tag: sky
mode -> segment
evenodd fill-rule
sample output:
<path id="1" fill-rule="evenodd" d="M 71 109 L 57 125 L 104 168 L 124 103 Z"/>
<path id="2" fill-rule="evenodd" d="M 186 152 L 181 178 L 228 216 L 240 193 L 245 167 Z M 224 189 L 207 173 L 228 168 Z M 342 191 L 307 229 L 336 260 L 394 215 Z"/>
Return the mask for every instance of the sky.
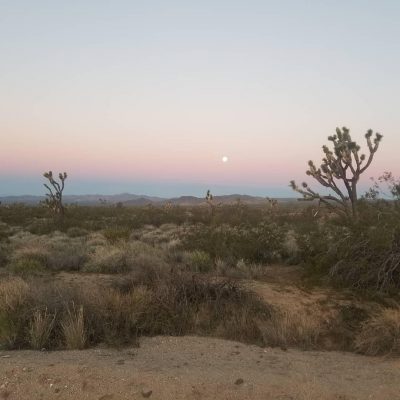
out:
<path id="1" fill-rule="evenodd" d="M 399 177 L 400 119 L 399 104 L 400 82 L 400 1 L 340 0 L 275 0 L 204 0 L 200 1 L 122 0 L 105 1 L 99 0 L 0 0 L 0 195 L 43 194 L 43 171 L 68 171 L 65 194 L 101 193 L 108 194 L 125 192 L 163 196 L 204 195 L 209 187 L 214 194 L 243 193 L 275 197 L 296 196 L 288 186 L 290 180 L 313 182 L 305 174 L 309 158 L 318 163 L 322 156 L 321 147 L 338 126 L 346 126 L 360 145 L 364 145 L 364 133 L 370 128 L 384 135 L 381 147 L 360 185 L 367 186 L 368 178 L 389 170 Z"/>

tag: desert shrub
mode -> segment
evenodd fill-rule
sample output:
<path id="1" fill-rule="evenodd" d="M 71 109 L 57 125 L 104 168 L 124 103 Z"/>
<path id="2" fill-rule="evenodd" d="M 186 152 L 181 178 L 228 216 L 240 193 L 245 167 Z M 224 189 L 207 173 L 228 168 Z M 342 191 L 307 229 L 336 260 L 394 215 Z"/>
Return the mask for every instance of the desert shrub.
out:
<path id="1" fill-rule="evenodd" d="M 26 282 L 19 278 L 11 278 L 0 281 L 0 347 L 12 348 L 18 345 L 21 337 L 24 333 L 27 321 L 26 308 L 27 304 L 29 304 L 28 298 L 29 290 L 29 286 Z"/>
<path id="2" fill-rule="evenodd" d="M 242 259 L 239 260 L 235 263 L 230 263 L 220 259 L 215 260 L 215 275 L 220 276 L 238 279 L 257 279 L 262 278 L 265 274 L 265 266 L 261 264 L 255 263 L 249 263 Z"/>
<path id="3" fill-rule="evenodd" d="M 112 227 L 105 229 L 102 231 L 103 235 L 110 244 L 115 244 L 120 241 L 127 241 L 129 238 L 131 234 L 131 230 L 129 228 L 123 227 Z"/>
<path id="4" fill-rule="evenodd" d="M 200 250 L 209 253 L 213 259 L 218 258 L 234 261 L 241 259 L 257 262 L 270 262 L 280 259 L 283 251 L 282 245 L 285 235 L 285 228 L 279 226 L 273 223 L 262 222 L 254 227 L 248 225 L 244 225 L 232 227 L 225 224 L 217 226 L 198 225 L 189 230 L 183 240 L 183 245 L 186 249 L 193 250 Z"/>
<path id="5" fill-rule="evenodd" d="M 84 348 L 86 344 L 86 338 L 84 316 L 84 310 L 83 305 L 76 307 L 74 302 L 70 305 L 68 305 L 65 311 L 65 315 L 61 323 L 61 327 L 65 342 L 66 348 L 70 350 L 76 349 L 80 350 Z"/>
<path id="6" fill-rule="evenodd" d="M 107 246 L 96 247 L 93 253 L 89 255 L 88 261 L 85 265 L 83 270 L 87 272 L 110 273 L 122 273 L 130 271 L 129 260 L 129 256 L 127 246 L 113 246 L 109 245 Z"/>
<path id="7" fill-rule="evenodd" d="M 71 238 L 64 234 L 59 232 L 54 232 L 50 235 L 44 236 L 33 235 L 22 232 L 20 234 L 11 238 L 12 252 L 10 259 L 9 268 L 13 271 L 18 272 L 40 270 L 48 270 L 52 271 L 67 270 L 79 270 L 83 265 L 87 258 L 87 254 L 88 250 L 84 240 L 80 238 Z"/>
<path id="8" fill-rule="evenodd" d="M 216 281 L 206 277 L 180 273 L 173 273 L 165 276 L 161 279 L 153 282 L 149 288 L 153 293 L 153 301 L 150 307 L 143 329 L 149 334 L 164 334 L 181 335 L 191 333 L 206 335 L 214 335 L 235 340 L 263 344 L 262 332 L 259 328 L 259 322 L 269 318 L 269 308 L 256 296 L 239 285 L 228 280 Z"/>
<path id="9" fill-rule="evenodd" d="M 132 271 L 132 270 L 150 267 L 162 267 L 166 265 L 164 258 L 164 253 L 160 250 L 141 242 L 131 242 L 127 243 L 120 243 L 116 245 L 99 246 L 95 247 L 94 251 L 89 255 L 89 258 L 83 270 L 90 272 L 113 273 L 122 273 Z"/>
<path id="10" fill-rule="evenodd" d="M 2 223 L 0 220 L 0 244 L 4 243 L 8 243 L 9 239 L 9 238 L 12 234 L 12 230 L 10 226 L 8 224 Z"/>
<path id="11" fill-rule="evenodd" d="M 203 273 L 210 272 L 213 266 L 213 263 L 209 254 L 204 251 L 199 250 L 195 250 L 190 252 L 185 253 L 184 261 L 187 265 L 189 269 L 195 272 L 199 272 Z"/>
<path id="12" fill-rule="evenodd" d="M 271 318 L 263 327 L 264 341 L 271 346 L 297 346 L 306 349 L 316 348 L 317 347 L 324 332 L 323 319 L 316 313 L 299 312 L 299 310 L 291 311 L 286 309 L 284 310 L 274 310 Z"/>
<path id="13" fill-rule="evenodd" d="M 38 310 L 34 311 L 30 324 L 29 329 L 29 343 L 32 348 L 36 350 L 44 349 L 48 345 L 51 334 L 54 327 L 55 319 L 55 315 L 50 314 L 47 309 L 42 310 Z"/>
<path id="14" fill-rule="evenodd" d="M 7 246 L 5 244 L 1 243 L 0 244 L 0 268 L 1 268 L 5 267 L 8 262 L 8 261 L 10 255 L 10 253 Z"/>
<path id="15" fill-rule="evenodd" d="M 34 218 L 25 228 L 27 231 L 33 234 L 38 235 L 46 235 L 51 233 L 54 231 L 59 229 L 59 227 L 57 226 L 52 218 Z"/>
<path id="16" fill-rule="evenodd" d="M 25 258 L 21 258 L 14 260 L 8 264 L 8 269 L 16 275 L 23 276 L 27 276 L 36 275 L 42 273 L 46 270 L 46 266 L 40 261 L 35 259 Z"/>
<path id="17" fill-rule="evenodd" d="M 88 235 L 89 233 L 90 232 L 86 229 L 78 227 L 72 227 L 67 229 L 66 234 L 71 238 L 84 237 Z"/>
<path id="18" fill-rule="evenodd" d="M 381 309 L 380 312 L 374 314 L 373 316 L 363 323 L 361 331 L 355 339 L 355 346 L 358 351 L 364 354 L 375 356 L 378 355 L 400 355 L 400 308 L 396 308 L 392 309 L 388 308 L 386 309 Z"/>
<path id="19" fill-rule="evenodd" d="M 28 283 L 20 279 L 14 278 L 0 283 L 0 345 L 9 348 L 57 348 L 78 349 L 98 343 L 118 344 L 135 343 L 138 336 L 162 334 L 177 335 L 191 334 L 210 335 L 259 344 L 263 344 L 263 335 L 258 325 L 270 317 L 270 309 L 256 296 L 236 283 L 225 280 L 220 280 L 180 273 L 165 273 L 153 279 L 136 275 L 121 281 L 113 287 L 103 288 L 95 286 L 87 288 L 75 287 L 38 280 Z"/>
<path id="20" fill-rule="evenodd" d="M 300 258 L 304 264 L 309 275 L 313 277 L 321 277 L 328 278 L 337 285 L 372 292 L 396 292 L 400 286 L 400 212 L 395 203 L 385 203 L 381 205 L 377 203 L 361 203 L 359 207 L 360 215 L 357 221 L 348 221 L 338 219 L 321 223 L 315 223 L 308 233 L 297 234 L 297 242 L 299 246 Z"/>
<path id="21" fill-rule="evenodd" d="M 85 242 L 80 238 L 72 239 L 65 235 L 61 235 L 51 238 L 46 245 L 48 250 L 47 259 L 47 266 L 50 270 L 57 271 L 63 270 L 72 271 L 76 271 L 81 269 L 88 258 L 88 248 Z"/>

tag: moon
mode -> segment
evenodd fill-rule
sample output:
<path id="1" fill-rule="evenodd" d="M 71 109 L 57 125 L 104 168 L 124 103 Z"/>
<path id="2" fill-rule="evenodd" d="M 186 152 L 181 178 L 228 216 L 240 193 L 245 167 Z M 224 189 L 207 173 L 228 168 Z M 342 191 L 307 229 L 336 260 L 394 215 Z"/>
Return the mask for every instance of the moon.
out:
<path id="1" fill-rule="evenodd" d="M 227 156 L 223 156 L 222 158 L 222 162 L 225 163 L 229 162 L 228 161 L 228 157 Z"/>

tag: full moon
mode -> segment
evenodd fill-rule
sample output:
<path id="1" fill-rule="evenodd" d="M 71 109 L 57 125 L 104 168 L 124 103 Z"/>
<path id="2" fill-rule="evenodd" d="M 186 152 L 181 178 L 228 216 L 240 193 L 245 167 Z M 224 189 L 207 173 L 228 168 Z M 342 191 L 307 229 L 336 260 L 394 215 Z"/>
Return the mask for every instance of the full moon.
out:
<path id="1" fill-rule="evenodd" d="M 222 158 L 222 162 L 224 163 L 228 162 L 228 157 L 227 156 L 223 156 Z"/>

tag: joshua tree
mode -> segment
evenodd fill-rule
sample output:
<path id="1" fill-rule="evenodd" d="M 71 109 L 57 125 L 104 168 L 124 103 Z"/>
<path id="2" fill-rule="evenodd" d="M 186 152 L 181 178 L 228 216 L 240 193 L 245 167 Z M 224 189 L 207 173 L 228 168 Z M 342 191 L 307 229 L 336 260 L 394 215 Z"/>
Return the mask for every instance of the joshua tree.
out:
<path id="1" fill-rule="evenodd" d="M 213 196 L 210 191 L 211 190 L 207 190 L 206 197 L 205 196 L 206 201 L 210 208 L 210 215 L 213 216 L 214 214 L 214 207 Z"/>
<path id="2" fill-rule="evenodd" d="M 306 172 L 306 174 L 313 177 L 318 183 L 327 188 L 332 190 L 334 194 L 322 195 L 311 189 L 306 182 L 302 183 L 302 187 L 297 186 L 294 180 L 290 182 L 290 186 L 296 191 L 303 195 L 304 200 L 316 200 L 339 212 L 343 213 L 347 216 L 357 218 L 357 184 L 361 175 L 371 164 L 374 156 L 378 149 L 382 138 L 382 134 L 376 133 L 372 140 L 373 130 L 368 130 L 365 136 L 369 152 L 368 156 L 360 153 L 361 148 L 357 143 L 353 141 L 347 128 L 343 127 L 342 129 L 337 128 L 335 135 L 327 137 L 333 143 L 333 150 L 324 145 L 323 150 L 325 156 L 322 160 L 321 168 L 316 167 L 313 161 L 308 162 L 309 168 Z"/>
<path id="3" fill-rule="evenodd" d="M 62 202 L 62 196 L 65 184 L 65 180 L 67 179 L 67 172 L 59 173 L 59 178 L 60 182 L 58 182 L 54 179 L 52 171 L 44 172 L 43 176 L 49 181 L 50 186 L 45 183 L 44 185 L 48 191 L 46 194 L 45 205 L 52 210 L 55 215 L 61 218 L 64 216 L 64 206 Z"/>

